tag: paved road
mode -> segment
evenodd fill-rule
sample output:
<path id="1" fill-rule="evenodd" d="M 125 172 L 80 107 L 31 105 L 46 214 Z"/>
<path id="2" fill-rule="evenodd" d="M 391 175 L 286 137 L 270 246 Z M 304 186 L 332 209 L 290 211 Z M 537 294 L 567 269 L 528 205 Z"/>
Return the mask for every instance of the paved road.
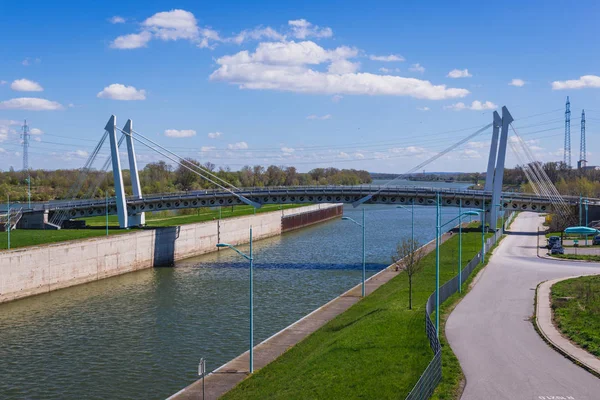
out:
<path id="1" fill-rule="evenodd" d="M 502 241 L 478 282 L 450 316 L 446 328 L 446 333 L 451 346 L 458 357 L 466 376 L 467 382 L 462 399 L 471 400 L 496 399 L 540 400 L 557 399 L 580 400 L 600 400 L 600 380 L 572 363 L 550 348 L 539 336 L 528 319 L 533 314 L 534 290 L 538 283 L 545 280 L 574 275 L 600 273 L 600 264 L 571 263 L 537 258 L 535 233 L 542 220 L 537 214 L 522 212 L 512 225 L 512 234 Z"/>

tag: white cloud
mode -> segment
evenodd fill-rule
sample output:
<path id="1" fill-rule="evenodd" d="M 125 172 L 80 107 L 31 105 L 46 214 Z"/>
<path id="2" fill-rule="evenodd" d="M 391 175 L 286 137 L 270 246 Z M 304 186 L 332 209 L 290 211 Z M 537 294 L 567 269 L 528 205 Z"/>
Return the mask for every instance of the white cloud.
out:
<path id="1" fill-rule="evenodd" d="M 223 135 L 221 134 L 223 133 L 216 131 L 218 132 L 211 132 L 207 134 L 208 138 L 213 139 L 215 139 Z"/>
<path id="2" fill-rule="evenodd" d="M 60 110 L 64 108 L 60 103 L 40 98 L 15 98 L 13 99 L 7 100 L 0 102 L 0 109 L 15 109 L 35 111 L 52 110 Z"/>
<path id="3" fill-rule="evenodd" d="M 248 149 L 249 146 L 248 145 L 246 142 L 242 141 L 243 142 L 239 142 L 232 144 L 228 144 L 228 149 L 232 150 L 247 149 Z"/>
<path id="4" fill-rule="evenodd" d="M 523 86 L 527 83 L 524 80 L 520 79 L 512 79 L 512 81 L 508 84 L 512 86 L 521 87 Z"/>
<path id="5" fill-rule="evenodd" d="M 454 78 L 461 78 L 472 77 L 472 76 L 468 71 L 468 69 L 461 70 L 457 69 L 454 69 L 448 73 L 447 76 L 447 77 Z"/>
<path id="6" fill-rule="evenodd" d="M 168 137 L 175 138 L 181 138 L 192 137 L 196 135 L 196 131 L 194 130 L 184 130 L 168 129 L 164 131 L 164 135 Z"/>
<path id="7" fill-rule="evenodd" d="M 336 94 L 337 95 L 333 95 L 331 99 L 333 103 L 339 103 L 343 98 L 343 96 Z"/>
<path id="8" fill-rule="evenodd" d="M 423 73 L 425 72 L 425 68 L 418 63 L 414 64 L 412 64 L 410 68 L 409 66 L 409 71 Z"/>
<path id="9" fill-rule="evenodd" d="M 467 143 L 467 147 L 469 148 L 476 149 L 488 147 L 490 144 L 489 142 L 477 141 L 471 141 Z"/>
<path id="10" fill-rule="evenodd" d="M 38 92 L 43 90 L 42 86 L 38 83 L 27 79 L 19 79 L 12 82 L 11 87 L 12 90 L 19 91 Z"/>
<path id="11" fill-rule="evenodd" d="M 585 75 L 576 80 L 556 81 L 552 82 L 552 89 L 555 90 L 573 89 L 590 88 L 600 88 L 600 76 L 592 75 Z"/>
<path id="12" fill-rule="evenodd" d="M 122 84 L 111 84 L 103 89 L 102 91 L 97 94 L 98 99 L 99 98 L 117 100 L 125 101 L 142 100 L 146 100 L 146 94 L 145 90 L 139 90 L 132 86 L 126 86 Z"/>
<path id="13" fill-rule="evenodd" d="M 216 59 L 220 67 L 210 75 L 210 79 L 224 81 L 239 85 L 243 89 L 275 90 L 307 93 L 373 95 L 394 95 L 436 100 L 463 97 L 469 93 L 467 89 L 455 88 L 448 88 L 444 85 L 434 85 L 427 81 L 418 79 L 368 73 L 350 73 L 340 74 L 329 71 L 324 72 L 309 68 L 308 65 L 318 65 L 358 56 L 358 49 L 342 46 L 329 51 L 310 41 L 292 42 L 260 43 L 254 53 L 243 51 Z"/>
<path id="14" fill-rule="evenodd" d="M 417 110 L 422 111 L 428 111 L 431 109 L 428 107 L 417 107 Z"/>
<path id="15" fill-rule="evenodd" d="M 216 149 L 216 147 L 212 146 L 203 146 L 202 145 L 201 150 L 202 153 L 211 151 Z"/>
<path id="16" fill-rule="evenodd" d="M 327 120 L 332 118 L 332 116 L 331 114 L 327 114 L 322 116 L 318 116 L 314 114 L 307 116 L 306 119 L 313 120 Z"/>
<path id="17" fill-rule="evenodd" d="M 378 69 L 380 72 L 384 73 L 388 73 L 392 72 L 392 70 L 384 67 L 382 67 Z"/>
<path id="18" fill-rule="evenodd" d="M 457 158 L 466 159 L 475 159 L 480 158 L 482 157 L 477 150 L 471 149 L 464 149 L 458 152 L 459 157 Z"/>
<path id="19" fill-rule="evenodd" d="M 405 61 L 405 58 L 399 55 L 390 54 L 392 55 L 382 56 L 370 55 L 369 58 L 371 60 L 385 62 L 401 62 Z"/>
<path id="20" fill-rule="evenodd" d="M 152 37 L 151 33 L 147 31 L 144 31 L 138 34 L 130 34 L 117 37 L 111 44 L 110 47 L 118 49 L 134 49 L 142 47 L 145 47 Z"/>
<path id="21" fill-rule="evenodd" d="M 482 102 L 475 99 L 470 106 L 462 102 L 459 102 L 449 106 L 445 106 L 444 109 L 450 109 L 455 111 L 470 110 L 479 111 L 496 109 L 499 106 L 489 101 Z"/>
<path id="22" fill-rule="evenodd" d="M 275 40 L 280 41 L 285 39 L 285 35 L 280 34 L 277 31 L 270 27 L 262 28 L 264 27 L 259 27 L 249 30 L 244 30 L 239 33 L 232 38 L 226 40 L 239 44 L 240 44 L 246 41 L 251 40 L 259 40 L 263 39 Z"/>
<path id="23" fill-rule="evenodd" d="M 33 128 L 29 130 L 30 134 L 35 135 L 42 135 L 44 133 L 41 129 L 37 128 Z"/>
<path id="24" fill-rule="evenodd" d="M 352 155 L 357 159 L 363 159 L 365 158 L 364 154 L 363 154 L 359 152 L 356 152 Z"/>
<path id="25" fill-rule="evenodd" d="M 360 63 L 354 61 L 354 63 L 344 59 L 339 59 L 341 60 L 336 60 L 331 63 L 328 68 L 328 72 L 332 74 L 351 74 L 357 72 L 360 67 Z"/>
<path id="26" fill-rule="evenodd" d="M 36 58 L 32 60 L 30 57 L 27 57 L 20 63 L 24 66 L 29 66 L 33 63 L 39 64 L 41 61 L 41 59 L 40 58 Z"/>
<path id="27" fill-rule="evenodd" d="M 191 12 L 179 9 L 175 9 L 170 11 L 162 12 L 157 13 L 145 20 L 141 25 L 152 32 L 154 36 L 162 40 L 195 39 L 199 34 L 199 29 L 197 25 L 196 19 Z"/>
<path id="28" fill-rule="evenodd" d="M 350 155 L 348 153 L 344 152 L 342 152 L 342 151 L 338 153 L 337 158 L 346 159 L 350 158 Z"/>
<path id="29" fill-rule="evenodd" d="M 66 153 L 67 159 L 76 158 L 87 158 L 89 154 L 88 153 L 87 151 L 81 150 L 74 150 L 76 151 L 68 152 Z"/>
<path id="30" fill-rule="evenodd" d="M 118 16 L 112 16 L 108 21 L 112 24 L 119 24 L 124 23 L 126 22 L 125 18 Z"/>
<path id="31" fill-rule="evenodd" d="M 414 146 L 408 146 L 406 147 L 391 148 L 387 151 L 396 155 L 401 156 L 410 156 L 421 155 L 427 152 L 426 148 Z"/>
<path id="32" fill-rule="evenodd" d="M 291 154 L 295 152 L 295 150 L 294 148 L 286 147 L 282 147 L 281 150 L 284 154 Z"/>
<path id="33" fill-rule="evenodd" d="M 327 38 L 333 36 L 333 31 L 328 27 L 321 28 L 321 27 L 314 25 L 304 19 L 299 19 L 297 20 L 292 20 L 288 21 L 288 25 L 290 26 L 291 30 L 291 35 L 298 39 L 304 39 L 310 37 L 323 38 Z"/>

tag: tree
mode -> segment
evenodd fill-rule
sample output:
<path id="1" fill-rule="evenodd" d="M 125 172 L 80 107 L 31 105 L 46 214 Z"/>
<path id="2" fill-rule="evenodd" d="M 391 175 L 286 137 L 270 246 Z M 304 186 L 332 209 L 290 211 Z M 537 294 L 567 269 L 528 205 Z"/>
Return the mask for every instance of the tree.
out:
<path id="1" fill-rule="evenodd" d="M 392 263 L 396 266 L 396 270 L 403 269 L 407 275 L 409 284 L 409 309 L 412 309 L 412 284 L 413 276 L 424 268 L 423 257 L 426 255 L 425 250 L 417 241 L 409 238 L 404 238 L 396 245 L 396 250 L 392 256 Z"/>

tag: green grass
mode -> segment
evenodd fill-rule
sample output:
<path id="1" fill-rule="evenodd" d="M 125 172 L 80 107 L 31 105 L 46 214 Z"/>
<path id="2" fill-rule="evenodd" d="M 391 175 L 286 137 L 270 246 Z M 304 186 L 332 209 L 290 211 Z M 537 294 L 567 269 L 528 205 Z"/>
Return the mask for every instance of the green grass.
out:
<path id="1" fill-rule="evenodd" d="M 595 356 L 600 358 L 600 276 L 586 276 L 559 282 L 552 286 L 551 293 L 554 322 L 560 331 L 579 346 Z"/>
<path id="2" fill-rule="evenodd" d="M 558 254 L 550 256 L 563 259 L 577 260 L 594 261 L 600 261 L 600 256 L 598 255 L 575 254 L 574 254 Z"/>
<path id="3" fill-rule="evenodd" d="M 17 229 L 10 232 L 11 245 L 11 249 L 16 248 L 52 243 L 103 236 L 107 235 L 104 229 L 83 229 L 79 230 L 73 229 L 49 230 L 27 230 Z M 8 232 L 0 232 L 0 250 L 6 250 L 8 247 Z M 109 229 L 109 234 L 117 234 L 131 232 L 127 230 L 119 230 Z"/>
<path id="4" fill-rule="evenodd" d="M 372 398 L 376 399 L 405 398 L 433 357 L 425 331 L 424 311 L 426 301 L 435 288 L 435 251 L 424 257 L 425 268 L 413 278 L 413 310 L 408 310 L 408 283 L 406 275 L 402 273 L 331 321 L 289 350 L 276 360 L 242 382 L 222 398 L 227 400 L 238 399 Z M 457 273 L 458 235 L 454 235 L 441 248 L 440 281 L 445 282 Z M 479 251 L 481 242 L 480 230 L 474 229 L 463 235 L 463 259 L 465 263 Z"/>
<path id="5" fill-rule="evenodd" d="M 219 218 L 219 209 L 212 210 L 208 208 L 199 208 L 197 213 L 186 215 L 164 215 L 164 212 L 158 213 L 146 213 L 146 227 L 161 227 L 181 225 L 209 221 Z M 221 211 L 221 218 L 228 218 L 254 214 L 254 207 L 245 205 L 243 206 L 234 206 L 233 211 L 231 207 L 223 207 Z M 256 211 L 256 213 L 270 212 L 280 210 L 305 206 L 305 204 L 296 204 L 272 205 L 265 205 Z M 93 227 L 102 227 L 106 226 L 106 216 L 85 218 L 86 224 Z M 118 226 L 118 217 L 115 215 L 109 215 L 109 226 Z"/>
<path id="6" fill-rule="evenodd" d="M 11 249 L 16 248 L 81 239 L 105 236 L 107 231 L 103 229 L 106 225 L 106 217 L 93 217 L 85 219 L 87 224 L 91 229 L 34 230 L 19 229 L 11 231 Z M 148 228 L 172 226 L 209 221 L 219 218 L 219 210 L 202 209 L 198 214 L 178 216 L 164 216 L 148 214 L 147 223 Z M 221 209 L 221 218 L 228 218 L 254 214 L 254 209 L 250 206 L 235 206 L 232 212 L 231 207 Z M 109 220 L 109 235 L 131 232 L 131 230 L 120 230 L 117 216 L 110 215 Z M 0 232 L 0 250 L 6 250 L 8 246 L 8 232 Z M 255 211 L 259 213 L 275 211 L 280 209 L 279 205 L 266 205 Z M 290 204 L 281 206 L 284 209 L 299 207 L 304 205 Z"/>

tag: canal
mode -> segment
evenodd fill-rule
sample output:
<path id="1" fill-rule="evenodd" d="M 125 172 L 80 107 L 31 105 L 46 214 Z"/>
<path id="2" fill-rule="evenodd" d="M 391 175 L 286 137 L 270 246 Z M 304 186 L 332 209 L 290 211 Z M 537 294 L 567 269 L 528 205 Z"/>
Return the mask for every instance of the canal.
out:
<path id="1" fill-rule="evenodd" d="M 132 399 L 163 399 L 195 381 L 199 357 L 207 358 L 207 370 L 213 370 L 248 349 L 248 263 L 230 249 L 178 262 L 175 267 L 149 269 L 0 305 L 0 398 L 5 399 Z M 256 344 L 360 282 L 361 272 L 361 229 L 354 224 L 338 219 L 277 237 L 255 242 L 255 338 Z M 396 243 L 411 233 L 411 212 L 390 206 L 366 206 L 367 264 L 369 276 L 390 264 L 390 258 Z M 424 243 L 435 236 L 435 211 L 433 207 L 415 207 L 415 230 L 417 239 Z M 360 220 L 362 211 L 346 206 L 345 215 Z M 457 216 L 457 208 L 443 209 L 443 220 Z M 442 184 L 440 186 L 465 187 L 469 184 Z"/>

